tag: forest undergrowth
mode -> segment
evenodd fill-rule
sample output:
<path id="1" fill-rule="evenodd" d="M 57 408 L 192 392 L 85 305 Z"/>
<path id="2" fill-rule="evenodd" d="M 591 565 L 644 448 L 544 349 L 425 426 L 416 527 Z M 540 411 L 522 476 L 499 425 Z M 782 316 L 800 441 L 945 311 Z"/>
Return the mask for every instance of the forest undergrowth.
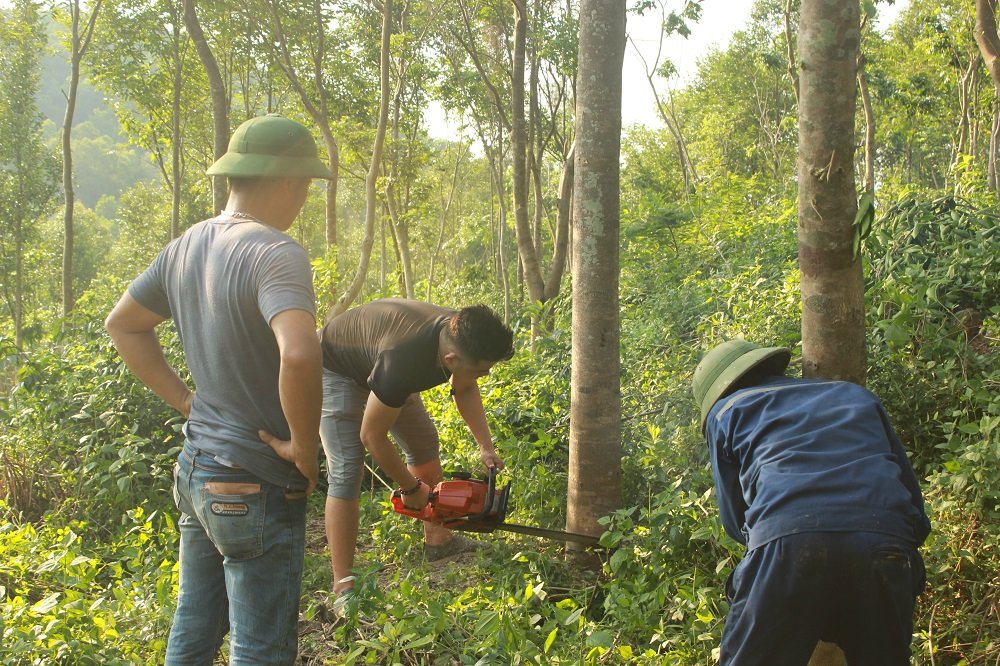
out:
<path id="1" fill-rule="evenodd" d="M 740 335 L 764 344 L 798 345 L 799 305 L 794 203 L 734 181 L 685 208 L 666 208 L 653 215 L 627 214 L 623 221 L 621 290 L 624 507 L 606 521 L 598 572 L 554 542 L 498 532 L 484 536 L 490 551 L 433 565 L 423 562 L 419 523 L 392 513 L 377 475 L 365 495 L 357 596 L 344 619 L 330 614 L 330 573 L 322 533 L 322 493 L 311 498 L 309 541 L 302 607 L 301 664 L 712 664 L 726 612 L 722 586 L 742 550 L 722 533 L 689 381 L 699 353 L 722 339 Z M 0 405 L 0 601 L 2 605 L 1 663 L 8 664 L 160 664 L 176 592 L 176 513 L 170 495 L 171 465 L 179 444 L 179 420 L 126 371 L 99 325 L 123 285 L 110 282 L 89 291 L 69 320 L 57 320 L 12 372 L 14 353 L 10 340 L 0 339 L 6 389 Z M 922 479 L 934 530 L 924 549 L 929 586 L 918 602 L 913 663 L 933 666 L 1000 663 L 1000 285 L 1000 223 L 994 201 L 909 191 L 891 197 L 863 248 L 868 294 L 869 387 L 882 397 Z M 553 331 L 531 343 L 526 319 L 519 320 L 519 352 L 483 382 L 484 401 L 513 491 L 509 521 L 560 529 L 565 519 L 569 424 L 569 296 L 557 300 Z M 430 393 L 427 406 L 440 427 L 445 471 L 476 471 L 476 448 L 444 391 Z M 455 283 L 440 291 L 460 302 L 470 286 Z M 171 331 L 163 339 L 175 360 L 180 350 Z"/>

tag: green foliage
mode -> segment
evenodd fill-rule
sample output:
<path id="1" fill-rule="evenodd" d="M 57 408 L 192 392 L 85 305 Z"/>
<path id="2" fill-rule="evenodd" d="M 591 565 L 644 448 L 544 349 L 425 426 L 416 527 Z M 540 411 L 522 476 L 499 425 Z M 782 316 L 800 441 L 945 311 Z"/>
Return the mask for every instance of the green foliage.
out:
<path id="1" fill-rule="evenodd" d="M 0 502 L 0 610 L 5 621 L 0 625 L 0 660 L 5 664 L 125 665 L 162 663 L 169 617 L 176 591 L 176 576 L 169 556 L 176 548 L 176 526 L 169 516 L 137 508 L 124 515 L 119 535 L 106 542 L 86 538 L 92 527 L 79 520 L 47 520 L 37 527 L 20 521 L 10 507 Z"/>
<path id="2" fill-rule="evenodd" d="M 24 358 L 17 372 L 17 382 L 6 401 L 0 404 L 0 453 L 4 469 L 3 493 L 16 511 L 34 519 L 48 511 L 84 512 L 93 528 L 111 531 L 121 514 L 140 503 L 158 511 L 170 506 L 170 471 L 179 436 L 168 424 L 179 420 L 162 402 L 137 382 L 117 356 L 100 323 L 113 300 L 82 298 L 76 319 L 60 322 L 47 341 Z"/>

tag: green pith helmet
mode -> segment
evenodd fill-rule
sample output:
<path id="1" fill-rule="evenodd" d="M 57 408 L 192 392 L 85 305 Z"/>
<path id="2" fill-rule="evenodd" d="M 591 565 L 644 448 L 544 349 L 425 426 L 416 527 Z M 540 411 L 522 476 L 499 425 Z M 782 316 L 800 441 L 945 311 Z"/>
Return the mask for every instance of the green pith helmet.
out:
<path id="1" fill-rule="evenodd" d="M 770 374 L 782 375 L 789 364 L 791 353 L 789 349 L 781 347 L 771 347 L 763 348 L 753 343 L 743 340 L 731 340 L 720 344 L 709 351 L 699 363 L 694 372 L 692 383 L 693 393 L 701 411 L 700 425 L 703 431 L 708 414 L 715 403 L 730 391 L 731 387 L 750 371 L 761 366 Z"/>
<path id="2" fill-rule="evenodd" d="M 207 170 L 207 174 L 234 177 L 276 177 L 333 179 L 332 173 L 318 157 L 316 142 L 308 129 L 295 121 L 273 113 L 247 120 L 236 129 L 229 143 L 227 152 Z"/>

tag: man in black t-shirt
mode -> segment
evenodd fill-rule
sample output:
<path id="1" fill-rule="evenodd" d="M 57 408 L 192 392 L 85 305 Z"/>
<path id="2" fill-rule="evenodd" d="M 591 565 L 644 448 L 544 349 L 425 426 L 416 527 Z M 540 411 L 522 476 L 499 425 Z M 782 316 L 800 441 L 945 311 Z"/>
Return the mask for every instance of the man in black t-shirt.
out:
<path id="1" fill-rule="evenodd" d="M 442 479 L 437 431 L 420 398 L 421 391 L 449 382 L 455 404 L 478 445 L 483 466 L 502 468 L 504 463 L 495 450 L 483 407 L 477 379 L 486 375 L 496 362 L 510 358 L 513 352 L 513 332 L 487 307 L 480 305 L 455 310 L 408 299 L 380 299 L 350 310 L 328 321 L 322 332 L 324 375 L 324 404 L 320 431 L 327 460 L 329 484 L 325 519 L 336 593 L 340 608 L 354 584 L 352 574 L 359 519 L 359 500 L 365 449 L 401 489 L 405 505 L 413 509 L 425 506 L 430 489 Z M 480 547 L 480 542 L 456 535 L 441 526 L 425 523 L 425 556 L 431 561 Z M 388 438 L 389 433 L 406 453 L 405 462 Z"/>

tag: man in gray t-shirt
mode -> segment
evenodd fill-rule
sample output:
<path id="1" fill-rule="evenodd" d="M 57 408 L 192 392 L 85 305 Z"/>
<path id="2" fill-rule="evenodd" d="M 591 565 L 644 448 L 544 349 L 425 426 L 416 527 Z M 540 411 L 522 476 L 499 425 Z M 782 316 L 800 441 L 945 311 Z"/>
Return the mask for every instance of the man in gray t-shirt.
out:
<path id="1" fill-rule="evenodd" d="M 304 549 L 306 497 L 316 485 L 318 472 L 318 430 L 321 400 L 321 351 L 316 337 L 315 306 L 308 256 L 286 232 L 302 209 L 312 177 L 330 178 L 308 129 L 294 121 L 270 114 L 244 122 L 234 133 L 227 152 L 208 172 L 230 177 L 230 192 L 226 208 L 219 216 L 201 222 L 170 243 L 129 288 L 107 318 L 106 327 L 123 360 L 144 383 L 187 418 L 184 445 L 175 468 L 174 496 L 180 511 L 180 578 L 178 601 L 164 659 L 165 664 L 212 664 L 227 632 L 230 636 L 230 659 L 235 663 L 293 664 L 297 654 L 297 622 Z M 174 321 L 196 391 L 192 391 L 166 361 L 154 328 L 169 318 Z"/>

